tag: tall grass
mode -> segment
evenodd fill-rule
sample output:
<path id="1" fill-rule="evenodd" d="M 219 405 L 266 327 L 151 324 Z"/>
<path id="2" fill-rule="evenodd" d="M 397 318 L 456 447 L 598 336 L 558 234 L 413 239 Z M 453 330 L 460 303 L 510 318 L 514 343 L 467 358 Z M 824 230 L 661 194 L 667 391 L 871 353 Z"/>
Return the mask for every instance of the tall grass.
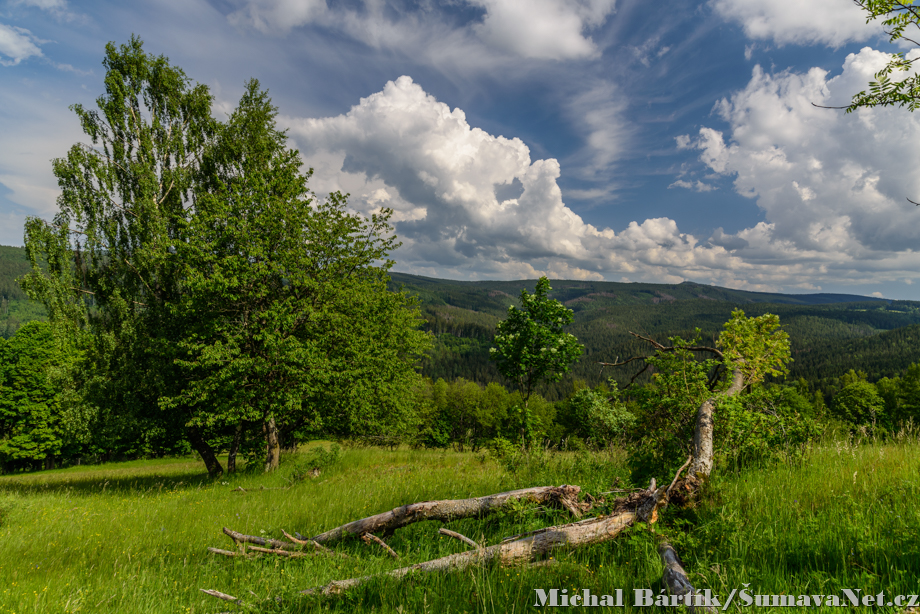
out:
<path id="1" fill-rule="evenodd" d="M 453 573 L 375 581 L 340 597 L 304 597 L 298 591 L 342 578 L 376 573 L 466 549 L 460 542 L 437 536 L 437 523 L 424 522 L 400 530 L 386 540 L 402 557 L 396 562 L 379 549 L 356 540 L 333 546 L 349 559 L 320 556 L 291 560 L 268 556 L 254 560 L 227 559 L 206 553 L 207 546 L 231 547 L 221 530 L 224 525 L 249 534 L 281 537 L 281 529 L 311 535 L 340 524 L 413 501 L 477 496 L 525 486 L 578 483 L 596 493 L 609 490 L 616 479 L 622 487 L 627 477 L 622 454 L 554 454 L 541 450 L 526 458 L 498 460 L 470 453 L 400 450 L 348 449 L 316 478 L 297 480 L 308 453 L 288 458 L 280 471 L 270 476 L 241 473 L 215 482 L 203 475 L 200 463 L 190 459 L 125 463 L 0 477 L 0 614 L 95 612 L 214 612 L 238 609 L 199 593 L 200 588 L 216 589 L 257 605 L 256 611 L 301 612 L 517 612 L 534 610 L 535 588 L 586 589 L 600 595 L 621 588 L 631 597 L 633 588 L 661 589 L 655 537 L 645 526 L 636 528 L 612 542 L 556 555 L 553 566 L 507 569 L 494 566 Z M 746 583 L 765 593 L 833 592 L 845 587 L 892 594 L 920 592 L 920 461 L 916 444 L 839 445 L 816 449 L 800 466 L 775 466 L 715 477 L 696 510 L 670 510 L 658 526 L 678 548 L 695 583 L 723 594 Z M 483 519 L 451 522 L 449 528 L 492 545 L 507 536 L 569 520 L 565 512 L 520 504 L 514 510 Z"/>

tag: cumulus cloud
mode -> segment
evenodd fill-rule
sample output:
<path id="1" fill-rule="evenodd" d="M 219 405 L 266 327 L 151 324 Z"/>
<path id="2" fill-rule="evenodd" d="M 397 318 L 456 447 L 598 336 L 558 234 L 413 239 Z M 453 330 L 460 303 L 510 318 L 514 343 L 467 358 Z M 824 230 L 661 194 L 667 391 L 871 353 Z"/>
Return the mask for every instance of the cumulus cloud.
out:
<path id="1" fill-rule="evenodd" d="M 294 28 L 313 23 L 338 30 L 372 47 L 397 49 L 434 60 L 443 58 L 445 47 L 469 60 L 482 60 L 480 47 L 484 47 L 494 54 L 543 60 L 567 60 L 597 57 L 600 52 L 588 32 L 601 25 L 614 10 L 616 0 L 466 0 L 462 3 L 484 10 L 481 18 L 456 27 L 448 15 L 426 2 L 410 8 L 385 0 L 367 0 L 348 6 L 337 3 L 327 4 L 326 0 L 237 0 L 237 7 L 227 18 L 236 26 L 251 26 L 265 33 L 284 35 Z"/>
<path id="2" fill-rule="evenodd" d="M 42 52 L 39 46 L 40 42 L 29 30 L 0 23 L 0 64 L 7 66 L 17 65 L 22 61 L 30 57 L 42 57 Z"/>
<path id="3" fill-rule="evenodd" d="M 740 24 L 749 38 L 771 40 L 779 45 L 820 43 L 836 48 L 850 42 L 861 42 L 883 33 L 878 20 L 866 24 L 866 12 L 849 0 L 809 0 L 805 2 L 798 0 L 711 0 L 710 5 L 723 18 Z"/>
<path id="4" fill-rule="evenodd" d="M 406 76 L 386 84 L 383 90 L 364 98 L 345 115 L 319 119 L 285 119 L 290 134 L 314 172 L 313 185 L 318 194 L 337 189 L 351 193 L 350 206 L 366 215 L 384 206 L 395 210 L 396 231 L 404 245 L 394 254 L 402 271 L 453 278 L 522 278 L 545 274 L 555 277 L 582 279 L 638 279 L 674 283 L 689 279 L 758 290 L 815 289 L 835 265 L 832 256 L 813 250 L 801 262 L 776 260 L 775 251 L 789 245 L 775 236 L 775 225 L 763 224 L 733 236 L 720 230 L 704 243 L 681 231 L 674 219 L 658 218 L 633 221 L 621 232 L 588 224 L 564 203 L 558 181 L 562 169 L 555 159 L 532 160 L 529 148 L 519 139 L 495 136 L 469 124 L 463 111 L 439 102 Z M 824 274 L 816 275 L 815 263 L 824 267 Z"/>
<path id="5" fill-rule="evenodd" d="M 594 57 L 599 53 L 591 38 L 584 35 L 586 29 L 599 26 L 614 9 L 615 0 L 531 0 L 524 2 L 517 0 L 469 0 L 471 4 L 477 5 L 487 10 L 483 20 L 473 28 L 481 38 L 493 47 L 501 48 L 524 57 L 555 60 Z"/>
<path id="6" fill-rule="evenodd" d="M 818 67 L 803 73 L 785 71 L 770 75 L 757 65 L 746 88 L 716 104 L 716 111 L 729 125 L 728 134 L 704 126 L 695 138 L 685 135 L 678 138 L 678 147 L 695 147 L 701 150 L 700 160 L 715 173 L 734 177 L 734 189 L 740 194 L 754 199 L 765 212 L 766 222 L 730 236 L 719 230 L 709 243 L 728 247 L 735 238 L 746 241 L 735 253 L 748 262 L 811 263 L 818 278 L 831 271 L 850 279 L 871 280 L 873 275 L 900 281 L 920 264 L 916 251 L 920 243 L 920 225 L 915 208 L 905 198 L 920 196 L 920 181 L 913 163 L 920 155 L 920 117 L 892 108 L 862 109 L 850 115 L 812 105 L 843 106 L 888 60 L 890 55 L 868 48 L 846 57 L 841 74 L 833 77 Z"/>

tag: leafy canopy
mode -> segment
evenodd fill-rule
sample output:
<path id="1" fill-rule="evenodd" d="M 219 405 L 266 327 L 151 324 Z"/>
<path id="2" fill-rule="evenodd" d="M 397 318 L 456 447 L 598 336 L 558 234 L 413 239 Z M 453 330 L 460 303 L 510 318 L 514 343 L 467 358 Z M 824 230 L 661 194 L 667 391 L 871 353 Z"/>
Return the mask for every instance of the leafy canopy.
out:
<path id="1" fill-rule="evenodd" d="M 572 334 L 563 332 L 563 327 L 572 322 L 574 313 L 557 301 L 548 298 L 547 294 L 551 289 L 549 279 L 541 276 L 532 295 L 525 290 L 521 291 L 521 308 L 509 307 L 507 319 L 497 325 L 494 346 L 490 351 L 490 356 L 501 374 L 515 383 L 526 401 L 538 383 L 558 381 L 569 370 L 570 366 L 582 353 L 583 347 Z"/>
<path id="2" fill-rule="evenodd" d="M 903 52 L 894 53 L 887 65 L 875 74 L 875 81 L 870 82 L 868 91 L 864 90 L 853 96 L 851 103 L 846 108 L 847 113 L 863 108 L 869 108 L 879 106 L 891 106 L 906 107 L 910 112 L 920 108 L 920 74 L 906 74 L 912 70 L 913 64 L 920 56 L 910 58 Z M 910 26 L 920 29 L 920 7 L 916 6 L 912 0 L 854 0 L 856 4 L 867 12 L 867 22 L 880 18 L 892 43 L 902 40 L 918 45 L 917 41 L 907 36 Z"/>
<path id="3" fill-rule="evenodd" d="M 724 324 L 724 329 L 720 335 L 719 342 L 726 363 L 741 371 L 747 384 L 757 384 L 769 375 L 775 376 L 788 374 L 787 363 L 791 360 L 789 336 L 786 332 L 780 329 L 779 316 L 767 313 L 757 317 L 746 317 L 743 310 L 733 310 L 731 319 Z"/>

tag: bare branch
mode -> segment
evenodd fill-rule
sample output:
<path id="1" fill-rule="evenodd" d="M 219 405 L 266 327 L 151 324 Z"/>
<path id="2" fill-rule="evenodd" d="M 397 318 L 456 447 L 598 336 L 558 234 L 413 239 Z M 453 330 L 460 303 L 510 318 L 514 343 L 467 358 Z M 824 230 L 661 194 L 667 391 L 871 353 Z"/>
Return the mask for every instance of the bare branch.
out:
<path id="1" fill-rule="evenodd" d="M 376 536 L 370 533 L 366 533 L 361 536 L 361 538 L 365 543 L 369 544 L 373 542 L 381 546 L 392 557 L 398 559 L 399 555 L 382 540 Z"/>
<path id="2" fill-rule="evenodd" d="M 465 543 L 474 548 L 479 549 L 483 547 L 471 539 L 461 534 L 442 527 L 443 528 L 439 528 L 439 533 L 443 535 L 457 539 Z"/>

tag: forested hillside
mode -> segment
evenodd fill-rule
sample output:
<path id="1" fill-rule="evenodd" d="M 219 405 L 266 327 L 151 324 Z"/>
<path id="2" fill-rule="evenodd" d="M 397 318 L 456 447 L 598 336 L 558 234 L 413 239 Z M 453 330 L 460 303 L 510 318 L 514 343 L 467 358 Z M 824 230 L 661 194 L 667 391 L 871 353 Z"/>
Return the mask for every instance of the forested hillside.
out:
<path id="1" fill-rule="evenodd" d="M 0 246 L 0 337 L 7 338 L 11 337 L 21 325 L 29 321 L 45 319 L 45 309 L 37 303 L 31 302 L 15 280 L 30 271 L 29 262 L 24 249 L 16 247 Z"/>
<path id="2" fill-rule="evenodd" d="M 920 356 L 920 301 L 890 301 L 853 295 L 829 294 L 792 295 L 748 292 L 686 282 L 675 285 L 603 282 L 554 281 L 550 295 L 576 312 L 570 331 L 586 346 L 585 354 L 567 378 L 546 391 L 549 399 L 564 398 L 577 377 L 594 386 L 610 376 L 625 384 L 637 369 L 601 370 L 598 364 L 645 353 L 644 344 L 628 334 L 632 331 L 662 338 L 673 335 L 690 338 L 698 327 L 704 339 L 712 340 L 735 308 L 741 307 L 750 315 L 775 312 L 792 339 L 793 360 L 789 379 L 803 378 L 814 385 L 853 369 L 865 371 L 872 381 L 899 373 Z M 391 289 L 402 287 L 420 298 L 426 329 L 436 335 L 437 343 L 422 367 L 423 375 L 450 380 L 460 377 L 483 383 L 503 381 L 488 357 L 496 324 L 505 317 L 509 305 L 516 305 L 521 289 L 532 290 L 536 280 L 461 282 L 391 272 Z M 28 299 L 15 280 L 28 271 L 28 261 L 23 248 L 0 246 L 0 336 L 10 338 L 23 323 L 45 317 L 43 308 Z"/>
<path id="3" fill-rule="evenodd" d="M 647 353 L 647 345 L 628 334 L 632 331 L 663 340 L 672 334 L 691 339 L 698 327 L 704 340 L 713 341 L 734 308 L 742 308 L 750 316 L 774 312 L 791 338 L 794 362 L 790 366 L 790 379 L 805 379 L 813 386 L 853 369 L 866 371 L 872 380 L 898 373 L 920 358 L 920 345 L 910 342 L 920 334 L 920 302 L 886 300 L 852 295 L 830 294 L 791 295 L 747 292 L 686 282 L 675 285 L 628 283 L 555 281 L 550 296 L 575 311 L 575 319 L 569 330 L 585 345 L 585 354 L 568 377 L 545 391 L 550 400 L 565 398 L 577 378 L 593 386 L 612 376 L 623 385 L 642 367 L 639 362 L 626 368 L 602 370 L 598 364 Z M 402 287 L 419 297 L 428 330 L 435 334 L 438 342 L 421 369 L 426 377 L 450 379 L 461 377 L 481 382 L 502 381 L 487 355 L 496 323 L 505 317 L 509 305 L 516 305 L 521 289 L 532 290 L 536 280 L 512 281 L 459 282 L 393 273 L 391 287 Z"/>

